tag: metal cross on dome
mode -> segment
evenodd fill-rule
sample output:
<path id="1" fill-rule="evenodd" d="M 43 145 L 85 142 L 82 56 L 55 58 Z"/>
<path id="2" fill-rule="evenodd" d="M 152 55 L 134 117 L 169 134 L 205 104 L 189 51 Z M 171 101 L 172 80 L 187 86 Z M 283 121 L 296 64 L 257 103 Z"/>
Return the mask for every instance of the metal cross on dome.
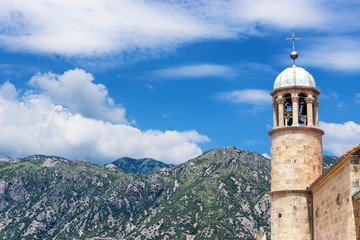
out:
<path id="1" fill-rule="evenodd" d="M 286 38 L 286 40 L 292 40 L 293 44 L 293 51 L 295 51 L 295 40 L 301 40 L 301 38 L 295 38 L 294 32 L 292 29 L 292 38 Z"/>

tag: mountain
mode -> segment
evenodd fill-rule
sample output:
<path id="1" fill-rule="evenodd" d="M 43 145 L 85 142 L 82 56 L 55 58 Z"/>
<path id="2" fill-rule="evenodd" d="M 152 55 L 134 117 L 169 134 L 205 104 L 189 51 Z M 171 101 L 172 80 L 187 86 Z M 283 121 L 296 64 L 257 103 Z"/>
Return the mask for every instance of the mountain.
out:
<path id="1" fill-rule="evenodd" d="M 197 239 L 253 239 L 256 231 L 269 232 L 269 197 L 268 192 L 270 188 L 270 161 L 257 153 L 243 151 L 232 147 L 214 149 L 205 153 L 201 156 L 173 168 L 160 170 L 159 174 L 167 179 L 171 179 L 170 185 L 157 200 L 150 210 L 141 214 L 132 222 L 136 228 L 130 235 L 130 239 L 141 236 L 165 236 L 160 239 L 180 239 L 181 233 L 194 234 Z"/>
<path id="2" fill-rule="evenodd" d="M 158 175 L 141 176 L 133 174 L 126 174 L 122 170 L 93 164 L 80 160 L 72 162 L 58 157 L 35 156 L 30 157 L 11 162 L 1 162 L 0 167 L 0 239 L 84 239 L 88 237 L 125 235 L 128 230 L 124 229 L 126 225 L 133 217 L 151 206 L 164 190 L 164 179 Z"/>
<path id="3" fill-rule="evenodd" d="M 128 239 L 186 239 L 185 234 L 193 234 L 199 239 L 225 240 L 229 239 L 254 239 L 255 232 L 269 232 L 269 220 L 270 160 L 256 153 L 243 151 L 233 147 L 213 149 L 196 158 L 172 168 L 164 168 L 156 172 L 148 174 L 127 173 L 112 164 L 104 166 L 89 163 L 84 160 L 70 161 L 59 157 L 36 155 L 21 159 L 0 157 L 0 239 L 99 239 L 103 238 Z"/>
<path id="4" fill-rule="evenodd" d="M 170 168 L 176 166 L 173 164 L 166 164 L 160 161 L 150 158 L 135 159 L 127 157 L 123 157 L 111 163 L 113 164 L 126 172 L 131 173 L 145 174 L 153 172 L 156 172 L 163 168 Z"/>
<path id="5" fill-rule="evenodd" d="M 333 156 L 323 156 L 323 172 L 327 170 L 338 158 L 339 157 Z"/>

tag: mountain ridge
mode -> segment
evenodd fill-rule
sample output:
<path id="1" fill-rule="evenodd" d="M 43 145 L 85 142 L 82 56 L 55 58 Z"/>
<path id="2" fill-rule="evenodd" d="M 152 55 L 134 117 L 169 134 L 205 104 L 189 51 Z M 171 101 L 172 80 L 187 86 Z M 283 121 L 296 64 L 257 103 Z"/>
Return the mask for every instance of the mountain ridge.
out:
<path id="1" fill-rule="evenodd" d="M 145 158 L 137 159 L 126 157 L 122 157 L 112 162 L 112 164 L 113 164 L 126 172 L 132 173 L 145 174 L 158 171 L 163 168 L 168 168 L 176 166 L 175 164 L 167 164 L 163 162 L 150 158 Z"/>
<path id="2" fill-rule="evenodd" d="M 255 232 L 269 233 L 269 220 L 270 160 L 257 153 L 245 151 L 232 147 L 211 149 L 200 156 L 171 168 L 163 168 L 155 172 L 144 174 L 127 173 L 111 164 L 104 166 L 87 162 L 83 160 L 71 161 L 60 157 L 39 155 L 35 155 L 20 159 L 0 157 L 0 239 L 84 239 L 98 237 L 107 237 L 131 239 L 186 239 L 184 234 L 195 234 L 197 239 L 254 239 Z"/>

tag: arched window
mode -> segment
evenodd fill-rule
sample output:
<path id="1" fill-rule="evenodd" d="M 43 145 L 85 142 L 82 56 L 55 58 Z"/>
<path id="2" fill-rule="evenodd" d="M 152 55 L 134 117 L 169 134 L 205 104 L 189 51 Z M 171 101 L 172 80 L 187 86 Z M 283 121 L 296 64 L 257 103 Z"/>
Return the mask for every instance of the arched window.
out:
<path id="1" fill-rule="evenodd" d="M 293 121 L 292 117 L 293 117 L 292 111 L 293 113 L 292 103 L 291 94 L 286 94 L 283 98 L 285 99 L 284 108 L 284 116 L 285 126 L 292 126 Z"/>
<path id="2" fill-rule="evenodd" d="M 305 99 L 307 96 L 305 94 L 301 93 L 300 95 L 299 93 L 299 125 L 302 126 L 306 126 L 307 124 L 307 107 Z"/>

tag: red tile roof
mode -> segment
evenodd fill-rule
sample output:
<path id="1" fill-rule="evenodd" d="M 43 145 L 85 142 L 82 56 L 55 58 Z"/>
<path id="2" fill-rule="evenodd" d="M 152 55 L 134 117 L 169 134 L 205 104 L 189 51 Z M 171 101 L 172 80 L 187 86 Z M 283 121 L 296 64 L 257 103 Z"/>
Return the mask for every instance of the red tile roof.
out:
<path id="1" fill-rule="evenodd" d="M 330 167 L 311 184 L 308 189 L 310 190 L 311 189 L 322 179 L 337 165 L 348 155 L 355 150 L 360 148 L 360 144 L 356 146 L 348 151 L 343 155 L 336 160 Z"/>
<path id="2" fill-rule="evenodd" d="M 344 154 L 346 156 L 354 150 L 358 149 L 359 147 L 360 149 L 360 144 L 356 146 L 355 147 L 348 151 Z"/>

